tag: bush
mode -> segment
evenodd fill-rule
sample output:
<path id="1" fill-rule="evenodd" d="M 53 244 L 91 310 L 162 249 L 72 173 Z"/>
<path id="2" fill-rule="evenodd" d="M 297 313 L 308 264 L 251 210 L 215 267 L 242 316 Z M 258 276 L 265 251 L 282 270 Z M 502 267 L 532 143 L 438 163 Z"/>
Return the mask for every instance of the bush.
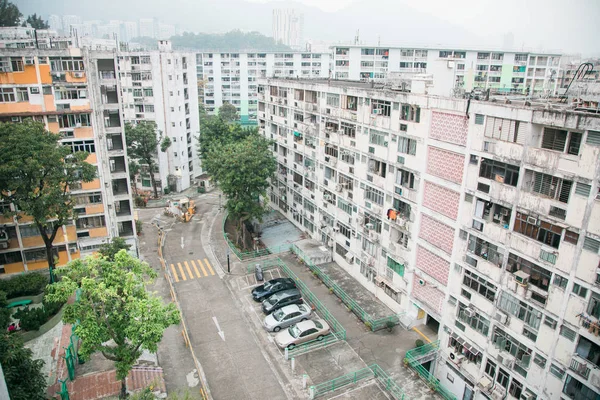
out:
<path id="1" fill-rule="evenodd" d="M 140 220 L 136 220 L 135 223 L 136 228 L 136 232 L 138 235 L 141 234 L 143 227 L 143 222 Z"/>
<path id="2" fill-rule="evenodd" d="M 134 199 L 135 206 L 139 208 L 145 208 L 147 204 L 147 202 L 144 198 L 140 196 L 136 196 Z"/>
<path id="3" fill-rule="evenodd" d="M 8 326 L 10 322 L 10 317 L 11 311 L 8 309 L 6 307 L 8 303 L 7 301 L 7 297 L 5 292 L 0 291 L 0 331 L 5 331 Z"/>
<path id="4" fill-rule="evenodd" d="M 46 311 L 44 307 L 40 307 L 32 308 L 26 307 L 18 311 L 13 316 L 20 321 L 21 328 L 27 331 L 34 331 L 39 329 L 47 320 L 47 315 Z"/>
<path id="5" fill-rule="evenodd" d="M 417 348 L 423 346 L 424 344 L 424 342 L 422 340 L 418 339 L 415 342 L 415 344 Z"/>
<path id="6" fill-rule="evenodd" d="M 22 296 L 36 295 L 41 293 L 49 282 L 49 277 L 44 274 L 35 272 L 33 273 L 25 273 L 6 279 L 0 279 L 0 291 L 6 292 L 6 297 L 9 299 Z"/>

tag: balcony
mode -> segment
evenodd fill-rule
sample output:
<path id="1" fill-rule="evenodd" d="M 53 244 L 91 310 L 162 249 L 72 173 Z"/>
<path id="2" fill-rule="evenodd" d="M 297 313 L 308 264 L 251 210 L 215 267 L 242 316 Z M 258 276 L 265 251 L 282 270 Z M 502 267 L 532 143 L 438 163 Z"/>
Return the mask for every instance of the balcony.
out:
<path id="1" fill-rule="evenodd" d="M 131 216 L 131 208 L 129 200 L 122 200 L 120 201 L 116 201 L 114 204 L 115 210 L 117 217 L 122 217 Z"/>
<path id="2" fill-rule="evenodd" d="M 134 236 L 133 221 L 124 221 L 122 222 L 118 222 L 118 226 L 119 236 L 122 237 Z"/>
<path id="3" fill-rule="evenodd" d="M 127 183 L 127 179 L 123 178 L 119 179 L 117 179 L 113 180 L 112 184 L 113 194 L 115 196 L 128 196 L 129 190 Z"/>
<path id="4" fill-rule="evenodd" d="M 569 367 L 570 370 L 573 371 L 581 377 L 585 379 L 589 379 L 591 369 L 588 367 L 587 363 L 578 356 L 576 354 L 571 360 Z"/>

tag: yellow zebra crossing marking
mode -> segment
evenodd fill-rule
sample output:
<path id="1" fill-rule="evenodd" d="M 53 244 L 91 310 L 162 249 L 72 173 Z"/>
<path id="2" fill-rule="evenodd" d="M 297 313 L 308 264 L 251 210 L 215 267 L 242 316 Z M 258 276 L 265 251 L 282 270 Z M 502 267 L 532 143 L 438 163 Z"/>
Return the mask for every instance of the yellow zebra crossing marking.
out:
<path id="1" fill-rule="evenodd" d="M 205 277 L 208 276 L 208 275 L 205 268 L 200 259 L 197 260 L 203 273 Z"/>
<path id="2" fill-rule="evenodd" d="M 187 261 L 184 261 L 184 264 L 188 273 L 190 277 L 190 279 L 194 279 L 194 277 L 190 268 Z"/>
<path id="3" fill-rule="evenodd" d="M 174 277 L 176 282 L 179 282 L 179 279 L 175 269 L 174 264 L 169 265 L 171 266 L 172 273 Z"/>
<path id="4" fill-rule="evenodd" d="M 181 263 L 177 263 L 177 265 L 184 281 L 188 280 L 187 279 L 187 278 L 183 270 Z"/>
<path id="5" fill-rule="evenodd" d="M 215 273 L 213 269 L 207 259 L 205 258 L 204 260 L 210 271 L 211 275 L 215 276 Z"/>
<path id="6" fill-rule="evenodd" d="M 197 278 L 200 278 L 201 276 L 197 267 L 194 261 L 195 260 L 192 260 L 190 261 L 193 267 L 196 274 Z"/>

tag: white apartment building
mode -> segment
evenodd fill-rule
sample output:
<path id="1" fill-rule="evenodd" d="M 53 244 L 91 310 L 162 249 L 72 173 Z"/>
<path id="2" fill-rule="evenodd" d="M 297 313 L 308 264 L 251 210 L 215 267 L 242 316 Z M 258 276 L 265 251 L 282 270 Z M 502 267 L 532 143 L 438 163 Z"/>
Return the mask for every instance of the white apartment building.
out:
<path id="1" fill-rule="evenodd" d="M 554 94 L 557 88 L 560 69 L 560 54 L 505 51 L 482 49 L 472 49 L 424 47 L 410 47 L 404 48 L 355 45 L 351 46 L 333 46 L 333 78 L 338 79 L 361 80 L 380 80 L 386 78 L 390 72 L 399 73 L 409 78 L 417 74 L 432 74 L 439 93 L 449 96 L 453 94 L 454 89 L 469 91 L 475 89 L 490 89 L 494 92 L 507 93 L 526 93 L 528 89 L 532 95 Z"/>
<path id="2" fill-rule="evenodd" d="M 150 18 L 141 18 L 138 22 L 139 36 L 142 37 L 147 37 L 156 38 L 156 22 L 154 19 Z"/>
<path id="3" fill-rule="evenodd" d="M 196 54 L 197 76 L 199 87 L 199 103 L 204 105 L 206 110 L 210 113 L 215 113 L 224 102 L 228 102 L 237 108 L 242 123 L 256 123 L 258 98 L 257 93 L 257 79 L 261 77 L 320 78 L 329 78 L 330 53 L 292 52 L 264 52 L 230 53 L 205 52 Z"/>
<path id="4" fill-rule="evenodd" d="M 100 245 L 115 237 L 123 237 L 137 252 L 137 243 L 122 121 L 120 113 L 119 83 L 115 79 L 116 58 L 114 52 L 100 52 L 74 48 L 0 48 L 0 120 L 4 122 L 19 123 L 28 118 L 44 123 L 46 129 L 61 136 L 61 145 L 72 147 L 72 151 L 85 151 L 89 153 L 88 162 L 97 168 L 97 178 L 89 182 L 83 182 L 70 186 L 77 219 L 61 228 L 54 242 L 59 266 L 97 250 Z M 12 273 L 47 268 L 44 244 L 37 228 L 29 217 L 16 218 L 1 216 L 2 228 L 9 238 L 0 245 L 0 273 Z M 11 204 L 0 204 L 4 211 L 15 210 Z"/>
<path id="5" fill-rule="evenodd" d="M 272 16 L 272 29 L 273 37 L 276 43 L 289 46 L 296 50 L 304 49 L 303 33 L 304 23 L 304 14 L 294 9 L 274 9 Z"/>
<path id="6" fill-rule="evenodd" d="M 600 399 L 600 171 L 600 116 L 555 103 L 479 101 L 427 95 L 413 84 L 412 93 L 372 87 L 371 83 L 261 78 L 259 82 L 258 114 L 260 133 L 275 141 L 273 148 L 279 167 L 269 192 L 270 206 L 280 211 L 309 236 L 330 247 L 335 261 L 393 310 L 406 313 L 404 318 L 409 327 L 421 323 L 439 327 L 439 349 L 421 361 L 458 398 L 489 399 Z"/>
<path id="7" fill-rule="evenodd" d="M 172 144 L 165 153 L 157 149 L 159 169 L 157 177 L 161 189 L 169 187 L 171 191 L 183 191 L 192 185 L 196 176 L 201 175 L 196 138 L 199 134 L 198 96 L 196 75 L 195 54 L 172 51 L 170 41 L 159 41 L 159 49 L 155 51 L 135 52 L 124 52 L 118 54 L 119 73 L 123 102 L 124 121 L 134 123 L 144 120 L 150 120 L 156 123 L 161 137 L 169 137 Z M 151 190 L 150 173 L 146 168 L 138 179 L 137 186 L 146 190 Z"/>

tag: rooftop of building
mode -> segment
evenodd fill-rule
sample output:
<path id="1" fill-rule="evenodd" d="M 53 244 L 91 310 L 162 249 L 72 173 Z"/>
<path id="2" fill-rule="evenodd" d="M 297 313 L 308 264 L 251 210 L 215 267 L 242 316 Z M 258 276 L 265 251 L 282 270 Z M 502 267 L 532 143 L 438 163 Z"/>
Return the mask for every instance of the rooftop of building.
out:
<path id="1" fill-rule="evenodd" d="M 388 46 L 383 45 L 353 44 L 338 44 L 330 46 L 332 50 L 336 48 L 362 48 L 385 49 L 399 49 L 422 50 L 441 50 L 464 51 L 489 52 L 508 53 L 531 54 L 549 56 L 561 56 L 562 52 L 558 50 L 526 49 L 527 48 L 515 49 L 475 46 L 467 46 L 461 45 L 449 46 L 451 45 L 408 44 L 400 46 L 396 45 Z"/>

